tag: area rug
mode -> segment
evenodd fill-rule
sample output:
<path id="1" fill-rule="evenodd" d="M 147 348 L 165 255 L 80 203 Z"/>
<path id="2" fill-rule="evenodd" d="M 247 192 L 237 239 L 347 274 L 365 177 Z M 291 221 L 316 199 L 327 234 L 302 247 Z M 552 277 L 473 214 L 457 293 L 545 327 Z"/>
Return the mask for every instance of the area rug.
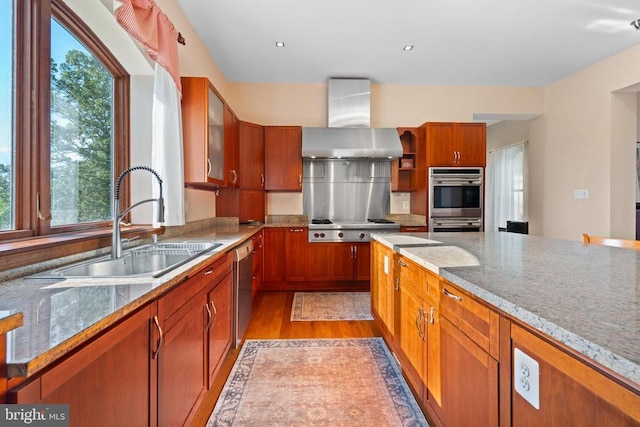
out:
<path id="1" fill-rule="evenodd" d="M 361 339 L 283 340 L 246 340 L 206 426 L 345 426 L 350 425 L 373 426 L 429 426 L 382 338 Z"/>
<path id="2" fill-rule="evenodd" d="M 352 320 L 373 320 L 371 312 L 370 292 L 296 292 L 294 296 L 290 321 L 329 321 Z"/>

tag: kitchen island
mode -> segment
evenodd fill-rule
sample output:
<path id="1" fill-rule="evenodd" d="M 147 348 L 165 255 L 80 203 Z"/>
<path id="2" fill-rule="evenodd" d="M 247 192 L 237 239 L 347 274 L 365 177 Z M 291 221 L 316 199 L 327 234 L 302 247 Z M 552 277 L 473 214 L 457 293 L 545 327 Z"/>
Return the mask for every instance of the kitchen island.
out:
<path id="1" fill-rule="evenodd" d="M 488 343 L 486 349 L 491 355 L 487 360 L 496 362 L 499 382 L 501 425 L 507 419 L 515 420 L 528 409 L 521 409 L 519 396 L 508 391 L 520 380 L 517 370 L 512 372 L 512 348 L 528 346 L 521 341 L 523 336 L 540 341 L 539 348 L 547 352 L 561 350 L 553 361 L 565 363 L 579 362 L 579 370 L 587 366 L 627 394 L 627 403 L 616 402 L 612 405 L 634 404 L 631 417 L 638 423 L 638 406 L 640 402 L 640 263 L 640 251 L 599 246 L 585 246 L 577 242 L 510 233 L 413 233 L 409 234 L 377 234 L 372 236 L 375 242 L 392 251 L 395 263 L 408 264 L 407 260 L 426 270 L 425 275 L 439 280 L 434 292 L 426 279 L 424 293 L 416 320 L 418 325 L 424 317 L 426 325 L 437 323 L 440 319 L 433 313 L 446 312 L 451 301 L 473 301 L 487 308 L 493 317 L 487 315 L 486 334 L 490 342 L 500 343 L 496 352 Z M 550 388 L 559 387 L 561 383 L 549 384 L 553 362 L 538 360 L 540 364 L 540 396 L 541 402 Z M 513 401 L 513 412 L 505 416 L 504 400 Z M 426 343 L 429 327 L 419 327 L 419 334 Z M 426 401 L 434 398 L 428 391 L 428 382 L 423 377 Z M 473 324 L 468 314 L 460 312 L 460 316 Z M 589 378 L 586 383 L 596 382 L 600 377 Z M 402 289 L 402 279 L 398 279 L 397 288 Z M 606 395 L 612 387 L 602 386 Z M 426 348 L 427 355 L 431 356 L 433 349 Z M 544 421 L 558 422 L 556 418 L 548 418 Z M 594 394 L 599 395 L 601 390 L 594 388 Z M 431 375 L 425 367 L 425 378 Z M 395 344 L 393 335 L 387 339 Z M 374 277 L 373 292 L 377 291 Z M 486 325 L 476 322 L 480 329 Z M 466 329 L 466 336 L 474 337 Z M 536 415 L 544 412 L 534 409 Z M 571 378 L 573 373 L 563 372 Z M 568 354 L 570 359 L 561 359 Z"/>

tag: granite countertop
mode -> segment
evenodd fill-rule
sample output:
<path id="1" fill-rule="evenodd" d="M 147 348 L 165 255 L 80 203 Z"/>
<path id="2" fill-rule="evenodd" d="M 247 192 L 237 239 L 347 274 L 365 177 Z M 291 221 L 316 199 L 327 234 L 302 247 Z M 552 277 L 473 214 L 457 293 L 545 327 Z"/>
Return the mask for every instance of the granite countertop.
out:
<path id="1" fill-rule="evenodd" d="M 373 238 L 478 297 L 498 309 L 551 337 L 640 386 L 640 251 L 602 246 L 586 246 L 579 242 L 510 233 L 404 233 L 400 234 L 374 234 Z"/>
<path id="2" fill-rule="evenodd" d="M 143 278 L 79 279 L 33 279 L 17 278 L 0 283 L 0 327 L 19 317 L 23 325 L 7 333 L 7 368 L 9 377 L 30 376 L 142 306 L 153 300 L 189 275 L 216 259 L 264 227 L 240 225 L 236 223 L 187 233 L 169 238 L 162 242 L 202 241 L 221 242 L 222 246 L 210 253 L 203 255 L 156 279 Z"/>

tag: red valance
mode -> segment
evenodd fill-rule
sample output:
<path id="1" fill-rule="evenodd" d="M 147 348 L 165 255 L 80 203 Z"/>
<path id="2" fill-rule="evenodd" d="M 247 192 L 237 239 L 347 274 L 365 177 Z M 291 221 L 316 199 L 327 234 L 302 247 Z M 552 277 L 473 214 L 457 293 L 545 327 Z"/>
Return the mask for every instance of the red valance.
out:
<path id="1" fill-rule="evenodd" d="M 118 0 L 122 3 L 115 11 L 115 16 L 117 21 L 128 33 L 142 44 L 148 51 L 151 58 L 164 68 L 171 75 L 180 93 L 181 89 L 177 45 L 178 33 L 171 21 L 161 10 L 153 0 Z"/>

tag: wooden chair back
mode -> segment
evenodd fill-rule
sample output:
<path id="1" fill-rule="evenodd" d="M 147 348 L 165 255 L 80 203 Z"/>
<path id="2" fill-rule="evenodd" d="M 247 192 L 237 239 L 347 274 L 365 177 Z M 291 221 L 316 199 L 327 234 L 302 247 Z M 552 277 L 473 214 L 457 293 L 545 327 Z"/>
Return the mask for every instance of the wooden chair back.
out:
<path id="1" fill-rule="evenodd" d="M 582 236 L 583 244 L 587 245 L 588 244 L 610 246 L 624 248 L 628 248 L 638 250 L 640 250 L 640 240 L 634 240 L 618 239 L 602 237 L 591 236 L 583 232 Z"/>

